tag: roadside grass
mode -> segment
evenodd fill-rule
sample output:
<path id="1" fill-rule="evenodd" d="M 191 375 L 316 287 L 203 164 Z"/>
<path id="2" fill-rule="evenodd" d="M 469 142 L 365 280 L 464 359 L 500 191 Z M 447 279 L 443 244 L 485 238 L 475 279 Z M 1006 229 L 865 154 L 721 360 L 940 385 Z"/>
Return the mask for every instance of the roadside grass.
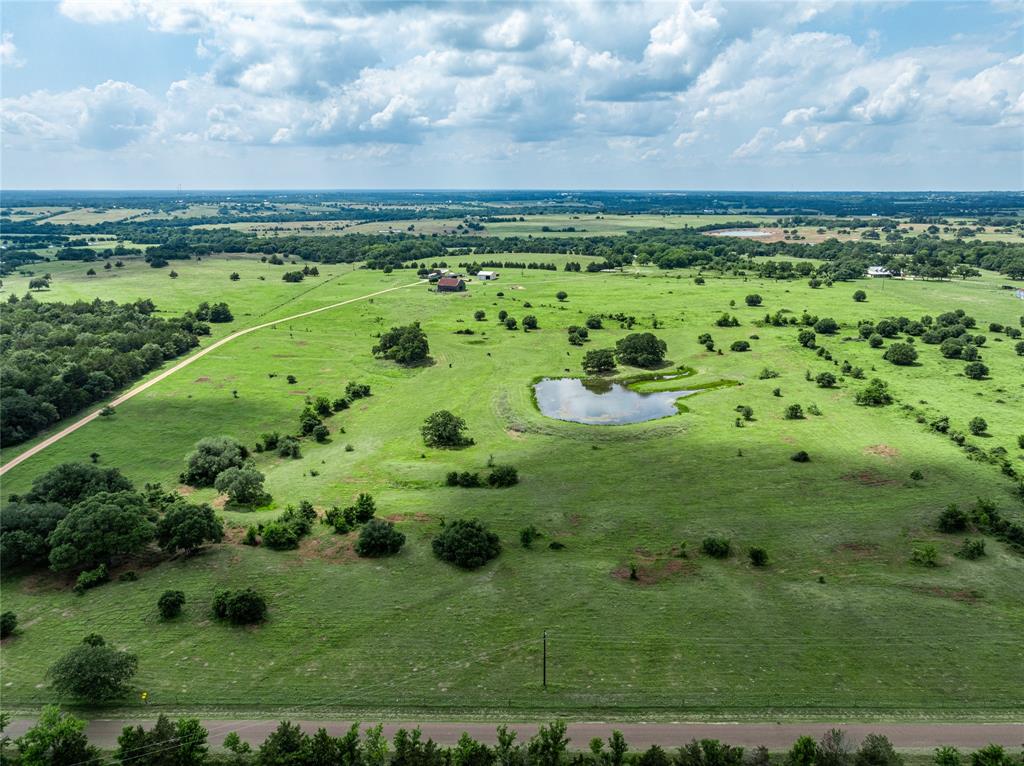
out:
<path id="1" fill-rule="evenodd" d="M 301 460 L 256 456 L 274 500 L 269 510 L 223 514 L 239 530 L 305 498 L 322 512 L 368 491 L 408 538 L 395 557 L 362 561 L 352 551 L 353 540 L 319 524 L 297 552 L 277 552 L 238 544 L 240 533 L 194 558 L 137 563 L 138 582 L 116 582 L 75 597 L 64 579 L 44 573 L 4 576 L 3 601 L 23 626 L 0 653 L 5 708 L 28 709 L 53 700 L 44 669 L 83 635 L 94 631 L 141 657 L 137 688 L 149 692 L 150 708 L 232 715 L 253 711 L 321 717 L 355 711 L 497 714 L 737 717 L 772 714 L 991 719 L 1019 714 L 1024 677 L 1024 558 L 989 539 L 987 558 L 968 562 L 953 556 L 963 536 L 938 534 L 933 519 L 949 503 L 971 504 L 981 494 L 1019 518 L 1005 478 L 893 407 L 866 410 L 852 402 L 861 380 L 821 390 L 803 374 L 838 369 L 796 343 L 796 328 L 755 327 L 754 321 L 780 309 L 835 317 L 843 326 L 835 338 L 818 338 L 834 355 L 886 380 L 901 401 L 950 418 L 957 430 L 976 414 L 989 421 L 992 438 L 968 440 L 1021 457 L 1015 435 L 1024 432 L 1023 360 L 985 329 L 990 320 L 1016 326 L 1024 309 L 992 274 L 965 282 L 859 282 L 812 290 L 806 284 L 708 276 L 704 286 L 694 285 L 691 271 L 591 275 L 517 269 L 460 294 L 440 295 L 418 286 L 243 336 L 121 406 L 115 417 L 90 424 L 4 475 L 4 495 L 21 492 L 48 467 L 99 452 L 101 465 L 119 467 L 138 484 L 158 480 L 171 489 L 194 441 L 224 432 L 252 444 L 262 431 L 294 432 L 305 396 L 340 396 L 347 381 L 369 382 L 374 394 L 329 419 L 330 443 L 304 442 Z M 688 399 L 684 414 L 648 423 L 598 428 L 546 419 L 531 406 L 531 379 L 578 374 L 586 350 L 609 347 L 628 332 L 609 320 L 583 348 L 568 345 L 565 328 L 590 315 L 622 311 L 668 342 L 671 363 L 695 368 L 694 381 L 737 381 Z M 253 258 L 172 263 L 180 278 L 133 262 L 118 278 L 80 278 L 53 267 L 54 287 L 38 299 L 152 297 L 161 309 L 175 314 L 203 300 L 227 300 L 238 318 L 217 333 L 415 280 L 413 271 L 377 272 L 322 265 L 320 278 L 288 286 L 274 268 Z M 970 381 L 933 346 L 921 346 L 921 366 L 896 368 L 855 337 L 856 320 L 939 313 L 961 307 L 978 319 L 991 380 Z M 434 559 L 429 544 L 444 519 L 482 518 L 502 537 L 502 556 L 476 573 L 458 571 Z M 213 622 L 209 613 L 214 590 L 255 585 L 269 597 L 270 620 L 258 629 L 235 629 Z M 430 338 L 433 365 L 407 370 L 371 357 L 377 333 L 419 320 Z M 465 418 L 476 445 L 456 452 L 424 448 L 417 431 L 427 414 L 447 408 Z M 488 472 L 489 459 L 518 467 L 522 483 L 507 490 L 443 487 L 448 470 Z M 161 623 L 154 604 L 168 587 L 185 591 L 188 602 L 180 619 Z M 509 332 L 496 322 L 498 310 L 539 318 L 538 332 Z M 910 563 L 911 548 L 924 540 L 939 547 L 941 566 L 925 570 Z M 709 331 L 720 349 L 756 333 L 749 353 L 709 353 L 695 340 Z M 730 538 L 734 555 L 718 561 L 698 553 L 708 534 Z M 785 421 L 789 403 L 817 404 L 823 415 Z M 544 534 L 529 551 L 519 545 L 518 530 L 533 523 Z M 751 544 L 767 548 L 770 566 L 755 570 L 745 556 Z M 541 633 L 548 631 L 548 688 L 541 689 Z M 753 406 L 756 420 L 737 429 L 735 406 Z M 739 315 L 741 327 L 714 327 L 723 310 Z M 765 298 L 756 310 L 742 304 L 751 291 Z M 22 295 L 25 286 L 12 277 L 4 288 Z M 798 449 L 811 454 L 808 464 L 789 460 Z M 214 501 L 213 490 L 198 490 L 190 498 Z M 858 287 L 869 292 L 865 304 L 850 298 Z M 628 580 L 631 562 L 647 577 Z M 781 377 L 758 380 L 767 365 Z M 128 701 L 111 709 L 142 709 Z"/>

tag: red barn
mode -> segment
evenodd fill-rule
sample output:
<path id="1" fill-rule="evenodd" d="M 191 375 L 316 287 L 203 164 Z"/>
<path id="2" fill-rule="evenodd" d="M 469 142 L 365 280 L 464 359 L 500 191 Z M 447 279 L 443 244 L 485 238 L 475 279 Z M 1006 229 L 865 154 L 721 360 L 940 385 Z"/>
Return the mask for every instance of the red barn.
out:
<path id="1" fill-rule="evenodd" d="M 465 283 L 463 279 L 456 277 L 442 277 L 437 283 L 437 290 L 440 292 L 453 292 L 465 290 Z"/>

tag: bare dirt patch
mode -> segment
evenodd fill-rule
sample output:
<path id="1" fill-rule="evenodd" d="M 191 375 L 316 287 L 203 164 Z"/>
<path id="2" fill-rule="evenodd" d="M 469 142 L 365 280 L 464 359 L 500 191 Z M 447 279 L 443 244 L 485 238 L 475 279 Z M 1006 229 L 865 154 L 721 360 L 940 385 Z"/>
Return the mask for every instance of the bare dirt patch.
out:
<path id="1" fill-rule="evenodd" d="M 696 573 L 698 567 L 694 562 L 682 557 L 682 552 L 679 546 L 674 546 L 666 552 L 653 553 L 643 547 L 634 548 L 635 557 L 632 562 L 618 567 L 610 572 L 616 579 L 635 582 L 640 585 L 653 585 L 680 575 L 691 575 Z"/>
<path id="2" fill-rule="evenodd" d="M 211 502 L 211 506 L 216 509 L 223 509 L 229 497 L 225 494 L 220 494 Z"/>
<path id="3" fill-rule="evenodd" d="M 194 381 L 194 383 L 202 383 L 211 381 L 210 377 L 206 376 L 201 376 Z"/>
<path id="4" fill-rule="evenodd" d="M 344 535 L 333 534 L 325 537 L 306 537 L 302 539 L 297 550 L 297 564 L 307 561 L 318 560 L 341 564 L 353 563 L 360 557 L 354 552 L 355 533 L 351 533 Z"/>
<path id="5" fill-rule="evenodd" d="M 434 521 L 434 517 L 429 514 L 421 512 L 417 512 L 411 515 L 407 514 L 393 514 L 385 517 L 385 520 L 395 523 L 396 522 L 404 522 L 413 521 L 423 523 Z"/>
<path id="6" fill-rule="evenodd" d="M 847 553 L 852 555 L 856 558 L 868 558 L 874 556 L 879 550 L 879 545 L 875 543 L 865 542 L 845 542 L 835 546 L 833 550 L 838 553 Z"/>
<path id="7" fill-rule="evenodd" d="M 523 439 L 525 435 L 523 432 L 514 428 L 506 428 L 505 432 L 510 438 L 517 439 Z"/>
<path id="8" fill-rule="evenodd" d="M 899 451 L 895 448 L 885 444 L 880 444 L 867 447 L 863 450 L 865 454 L 871 454 L 887 458 L 893 458 L 899 456 Z"/>
<path id="9" fill-rule="evenodd" d="M 975 589 L 961 589 L 947 588 L 939 586 L 914 586 L 912 589 L 916 592 L 921 594 L 950 599 L 959 602 L 973 604 L 983 600 L 983 593 Z"/>
<path id="10" fill-rule="evenodd" d="M 189 496 L 195 492 L 195 488 L 188 485 L 179 485 L 176 489 L 177 493 L 182 496 Z"/>
<path id="11" fill-rule="evenodd" d="M 842 475 L 840 478 L 846 481 L 856 482 L 865 486 L 872 486 L 876 487 L 897 485 L 901 482 L 895 479 L 887 478 L 870 469 L 857 471 Z"/>

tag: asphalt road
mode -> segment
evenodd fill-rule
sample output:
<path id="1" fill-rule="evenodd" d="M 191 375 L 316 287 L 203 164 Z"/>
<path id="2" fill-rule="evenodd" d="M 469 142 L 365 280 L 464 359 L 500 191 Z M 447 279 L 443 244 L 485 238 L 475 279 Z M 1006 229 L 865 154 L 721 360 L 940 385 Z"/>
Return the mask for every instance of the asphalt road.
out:
<path id="1" fill-rule="evenodd" d="M 677 747 L 694 739 L 713 738 L 732 745 L 750 748 L 763 745 L 774 751 L 787 750 L 800 735 L 809 735 L 818 740 L 829 729 L 842 728 L 853 743 L 858 743 L 869 733 L 883 734 L 899 749 L 930 749 L 943 745 L 952 745 L 965 750 L 976 749 L 992 743 L 1016 749 L 1024 745 L 1024 723 L 979 724 L 975 723 L 888 723 L 867 724 L 821 723 L 640 723 L 580 722 L 569 724 L 568 732 L 573 749 L 585 750 L 593 737 L 607 738 L 613 729 L 621 730 L 632 750 L 645 749 L 654 744 L 667 748 Z M 385 734 L 390 738 L 398 728 L 422 728 L 423 736 L 443 745 L 454 745 L 464 731 L 483 743 L 495 744 L 495 723 L 391 722 L 384 725 Z M 201 723 L 210 732 L 209 741 L 218 747 L 227 733 L 236 731 L 243 740 L 258 745 L 278 724 L 278 720 L 205 720 Z M 96 719 L 88 722 L 86 730 L 91 742 L 102 748 L 113 749 L 124 726 L 142 723 L 149 727 L 153 721 L 118 719 Z M 334 736 L 345 733 L 352 724 L 347 721 L 294 721 L 310 734 L 321 726 Z M 539 726 L 535 723 L 509 723 L 508 728 L 519 733 L 518 741 L 524 741 L 534 734 Z M 17 737 L 34 723 L 34 719 L 14 719 L 5 732 L 10 736 Z"/>

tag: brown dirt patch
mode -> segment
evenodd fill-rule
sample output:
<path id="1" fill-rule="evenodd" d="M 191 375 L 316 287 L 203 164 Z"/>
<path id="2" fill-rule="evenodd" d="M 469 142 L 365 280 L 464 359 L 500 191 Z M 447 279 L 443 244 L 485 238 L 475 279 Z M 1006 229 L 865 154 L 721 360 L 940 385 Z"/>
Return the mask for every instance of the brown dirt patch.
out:
<path id="1" fill-rule="evenodd" d="M 879 549 L 879 545 L 875 543 L 863 542 L 845 542 L 835 546 L 833 550 L 838 553 L 849 553 L 858 558 L 867 558 L 872 556 L 877 553 Z"/>
<path id="2" fill-rule="evenodd" d="M 177 493 L 182 496 L 189 496 L 195 492 L 195 488 L 188 485 L 179 485 L 176 489 Z"/>
<path id="3" fill-rule="evenodd" d="M 346 564 L 355 562 L 360 557 L 354 552 L 355 533 L 351 533 L 344 535 L 332 534 L 328 536 L 304 537 L 296 550 L 297 556 L 296 563 L 314 560 L 326 561 L 331 563 Z"/>
<path id="4" fill-rule="evenodd" d="M 845 474 L 840 477 L 842 480 L 856 482 L 865 486 L 873 486 L 877 487 L 898 485 L 900 482 L 895 479 L 887 478 L 869 469 L 857 471 Z"/>
<path id="5" fill-rule="evenodd" d="M 210 377 L 206 376 L 201 376 L 194 381 L 194 383 L 202 383 L 211 381 Z"/>
<path id="6" fill-rule="evenodd" d="M 939 586 L 916 586 L 912 589 L 918 593 L 944 598 L 951 599 L 959 602 L 973 604 L 978 602 L 983 599 L 983 593 L 975 589 L 960 589 L 946 588 Z"/>
<path id="7" fill-rule="evenodd" d="M 644 586 L 654 585 L 676 576 L 695 574 L 697 567 L 693 562 L 678 558 L 658 558 L 647 561 L 636 562 L 636 580 L 631 579 L 631 568 L 629 563 L 613 569 L 611 575 L 617 579 L 638 584 Z"/>
<path id="8" fill-rule="evenodd" d="M 224 507 L 229 497 L 225 494 L 220 494 L 210 503 L 213 508 L 222 510 Z"/>
<path id="9" fill-rule="evenodd" d="M 421 512 L 417 512 L 411 515 L 407 514 L 393 514 L 385 517 L 385 520 L 395 523 L 396 522 L 405 522 L 412 521 L 424 523 L 433 521 L 435 519 L 431 515 Z"/>
<path id="10" fill-rule="evenodd" d="M 505 433 L 511 438 L 516 439 L 520 439 L 524 438 L 525 434 L 521 431 L 513 428 L 506 428 Z"/>
<path id="11" fill-rule="evenodd" d="M 308 390 L 291 390 L 290 393 L 294 395 L 304 395 L 308 393 Z"/>
<path id="12" fill-rule="evenodd" d="M 300 340 L 299 340 L 295 341 L 295 345 L 301 347 L 310 345 L 308 341 Z"/>
<path id="13" fill-rule="evenodd" d="M 883 444 L 868 446 L 863 450 L 865 454 L 871 454 L 888 458 L 893 458 L 899 456 L 899 452 L 896 448 Z"/>

